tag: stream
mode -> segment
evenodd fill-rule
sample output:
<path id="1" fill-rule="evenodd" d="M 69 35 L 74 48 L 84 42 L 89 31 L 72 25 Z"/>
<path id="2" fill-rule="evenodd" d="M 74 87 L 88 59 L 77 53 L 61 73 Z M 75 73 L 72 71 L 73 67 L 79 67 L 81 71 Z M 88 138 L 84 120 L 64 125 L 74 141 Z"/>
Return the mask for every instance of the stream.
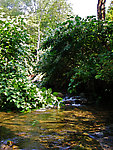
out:
<path id="1" fill-rule="evenodd" d="M 84 106 L 84 105 L 79 107 L 75 107 L 71 105 L 71 106 L 66 107 L 59 110 L 57 109 L 50 109 L 44 110 L 46 109 L 36 110 L 28 113 L 4 112 L 0 112 L 0 140 L 1 150 L 2 150 L 2 146 L 3 144 L 7 145 L 7 141 L 13 141 L 14 143 L 18 148 L 15 149 L 28 150 L 44 150 L 48 149 L 61 150 L 71 150 L 69 149 L 76 150 L 113 150 L 113 111 L 97 110 L 99 109 Z M 14 148 L 9 148 L 12 149 Z"/>

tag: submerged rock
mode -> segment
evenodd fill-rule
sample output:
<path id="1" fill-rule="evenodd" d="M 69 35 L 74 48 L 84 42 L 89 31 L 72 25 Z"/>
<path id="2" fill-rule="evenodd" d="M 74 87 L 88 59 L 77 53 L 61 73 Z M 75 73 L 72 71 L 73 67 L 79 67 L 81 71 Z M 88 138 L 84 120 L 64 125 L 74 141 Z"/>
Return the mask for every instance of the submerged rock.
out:
<path id="1" fill-rule="evenodd" d="M 87 104 L 87 99 L 83 97 L 79 96 L 75 96 L 71 97 L 66 96 L 65 98 L 64 96 L 64 100 L 63 98 L 62 103 L 66 106 L 73 106 L 77 107 Z"/>
<path id="2" fill-rule="evenodd" d="M 7 141 L 7 144 L 1 144 L 0 149 L 1 150 L 15 150 L 13 149 L 18 150 L 19 150 L 18 146 L 14 145 L 15 144 L 11 141 Z"/>

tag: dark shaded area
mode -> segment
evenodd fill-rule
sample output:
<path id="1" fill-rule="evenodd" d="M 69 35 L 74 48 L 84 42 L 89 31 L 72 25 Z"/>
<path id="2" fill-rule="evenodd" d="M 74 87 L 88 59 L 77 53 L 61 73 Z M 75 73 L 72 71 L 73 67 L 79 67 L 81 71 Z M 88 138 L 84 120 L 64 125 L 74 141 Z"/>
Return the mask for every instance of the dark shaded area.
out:
<path id="1" fill-rule="evenodd" d="M 4 140 L 5 139 L 14 138 L 15 136 L 14 132 L 13 132 L 5 127 L 4 126 L 0 126 L 0 141 Z"/>
<path id="2" fill-rule="evenodd" d="M 71 94 L 71 96 L 80 95 L 82 93 L 84 93 L 85 97 L 87 98 L 88 102 L 87 104 L 94 105 L 94 104 L 98 106 L 98 105 L 103 108 L 104 106 L 106 110 L 107 109 L 112 109 L 113 107 L 113 83 L 112 81 L 109 83 L 105 81 L 97 79 L 94 79 L 90 80 L 86 83 L 82 83 L 77 86 L 76 91 Z M 54 92 L 55 91 L 58 91 L 63 93 L 64 95 L 67 94 L 69 82 L 71 81 L 65 80 L 64 79 L 64 83 L 62 79 L 61 82 L 61 83 L 63 82 L 62 86 L 61 84 L 60 86 L 60 81 L 53 83 L 52 81 L 52 84 L 50 79 L 50 83 L 46 84 L 47 88 L 52 88 Z M 68 95 L 70 95 L 69 92 Z"/>
<path id="3" fill-rule="evenodd" d="M 111 82 L 109 83 L 102 80 L 92 79 L 94 80 L 89 80 L 86 84 L 82 84 L 84 83 L 80 84 L 77 88 L 77 92 L 79 96 L 80 93 L 84 93 L 87 98 L 89 102 L 89 104 L 94 104 L 98 105 L 102 107 L 106 107 L 107 109 L 110 108 L 112 109 L 113 107 L 113 82 Z"/>
<path id="4" fill-rule="evenodd" d="M 17 146 L 15 147 L 19 150 L 20 149 L 27 149 L 31 150 L 32 149 L 42 150 L 45 148 L 38 142 L 40 141 L 32 141 L 30 137 L 27 137 L 25 132 L 21 133 L 14 132 L 7 128 L 5 126 L 9 125 L 12 126 L 13 129 L 13 126 L 19 126 L 19 124 L 15 124 L 11 123 L 13 124 L 6 124 L 3 126 L 0 126 L 0 148 L 3 149 L 1 148 L 5 146 L 7 147 L 6 150 L 8 147 L 7 142 L 10 141 L 12 141 L 14 146 Z M 12 149 L 13 149 L 12 145 L 11 147 L 9 145 L 9 149 L 12 147 Z"/>

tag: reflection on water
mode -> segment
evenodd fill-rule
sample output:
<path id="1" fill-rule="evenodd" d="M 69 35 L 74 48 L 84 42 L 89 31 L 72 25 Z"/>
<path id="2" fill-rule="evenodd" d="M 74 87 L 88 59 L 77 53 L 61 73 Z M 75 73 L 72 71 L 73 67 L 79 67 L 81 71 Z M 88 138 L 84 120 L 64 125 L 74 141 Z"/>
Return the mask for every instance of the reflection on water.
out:
<path id="1" fill-rule="evenodd" d="M 90 110 L 88 111 L 85 107 L 83 108 L 78 108 L 70 107 L 70 108 L 63 110 L 58 110 L 54 109 L 43 111 L 34 111 L 30 113 L 23 114 L 10 112 L 11 113 L 0 112 L 0 144 L 6 144 L 8 140 L 10 140 L 21 149 L 26 150 L 30 150 L 57 149 L 65 150 L 70 149 L 85 149 L 89 150 L 96 149 L 101 150 L 102 148 L 96 138 L 94 138 L 94 133 L 100 133 L 100 135 L 102 135 L 104 130 L 105 130 L 106 120 L 107 113 L 103 111 L 95 111 Z"/>

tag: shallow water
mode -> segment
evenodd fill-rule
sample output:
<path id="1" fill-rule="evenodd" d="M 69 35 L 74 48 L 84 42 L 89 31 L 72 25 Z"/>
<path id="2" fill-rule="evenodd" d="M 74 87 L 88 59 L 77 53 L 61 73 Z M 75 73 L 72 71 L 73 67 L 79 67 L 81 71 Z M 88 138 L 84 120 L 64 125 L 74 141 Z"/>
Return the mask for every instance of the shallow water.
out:
<path id="1" fill-rule="evenodd" d="M 99 140 L 105 137 L 103 134 L 105 134 L 106 129 L 106 125 L 107 125 L 111 124 L 113 120 L 111 118 L 109 114 L 113 114 L 113 112 L 103 111 L 98 111 L 84 107 L 81 108 L 69 107 L 68 108 L 64 110 L 64 109 L 59 110 L 55 109 L 52 109 L 44 111 L 39 110 L 30 112 L 31 113 L 18 113 L 10 112 L 8 113 L 4 112 L 0 112 L 0 144 L 6 144 L 8 140 L 13 141 L 16 146 L 17 144 L 18 148 L 18 149 L 27 150 L 35 150 L 54 149 L 58 149 L 62 150 L 73 149 L 99 150 L 104 149 L 101 147 L 104 147 L 105 143 L 104 142 L 102 146 L 102 142 Z M 109 143 L 105 144 L 110 148 Z M 106 136 L 107 138 L 109 133 L 108 132 Z M 99 133 L 99 137 L 97 137 L 98 132 Z"/>

